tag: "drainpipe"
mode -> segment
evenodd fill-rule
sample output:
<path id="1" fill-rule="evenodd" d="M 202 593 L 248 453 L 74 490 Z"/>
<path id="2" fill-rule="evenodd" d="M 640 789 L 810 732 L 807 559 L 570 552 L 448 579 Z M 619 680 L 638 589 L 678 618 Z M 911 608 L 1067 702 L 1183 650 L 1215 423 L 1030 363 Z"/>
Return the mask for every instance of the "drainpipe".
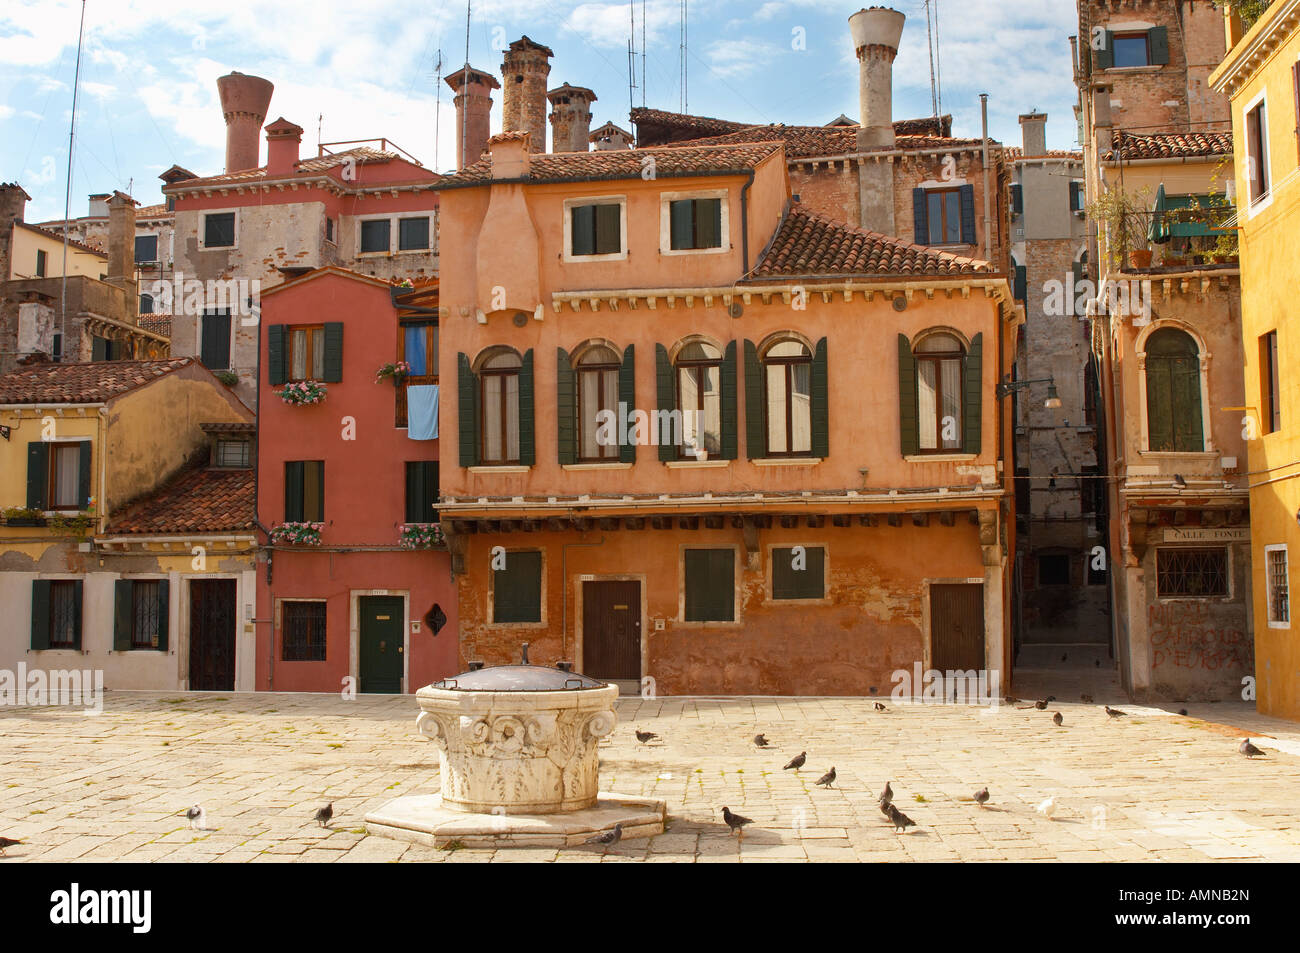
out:
<path id="1" fill-rule="evenodd" d="M 567 550 L 572 547 L 597 547 L 604 544 L 606 538 L 603 534 L 597 543 L 574 543 L 562 544 L 562 642 L 562 654 L 567 655 L 567 599 L 568 587 L 567 564 Z"/>
<path id="2" fill-rule="evenodd" d="M 755 172 L 751 169 L 743 186 L 740 193 L 742 218 L 742 243 L 743 275 L 747 277 L 749 273 L 748 217 L 747 194 L 755 179 Z"/>
<path id="3" fill-rule="evenodd" d="M 990 197 L 989 162 L 988 111 L 988 93 L 981 93 L 982 137 L 983 194 L 984 212 L 984 254 L 985 260 L 992 264 L 992 248 L 991 244 L 992 224 Z"/>

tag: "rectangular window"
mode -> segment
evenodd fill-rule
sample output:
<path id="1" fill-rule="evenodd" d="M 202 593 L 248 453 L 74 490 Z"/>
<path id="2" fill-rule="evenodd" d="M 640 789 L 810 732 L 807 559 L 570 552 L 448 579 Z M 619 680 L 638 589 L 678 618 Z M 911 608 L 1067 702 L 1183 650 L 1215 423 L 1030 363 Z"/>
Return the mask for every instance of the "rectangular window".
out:
<path id="1" fill-rule="evenodd" d="M 286 480 L 285 487 L 285 522 L 324 522 L 324 461 L 287 461 L 285 465 Z"/>
<path id="2" fill-rule="evenodd" d="M 333 243 L 335 240 L 335 226 L 333 218 L 327 216 L 325 220 L 325 235 L 326 241 Z"/>
<path id="3" fill-rule="evenodd" d="M 1260 338 L 1261 364 L 1262 409 L 1264 429 L 1266 433 L 1273 433 L 1281 430 L 1281 418 L 1277 331 L 1272 331 Z"/>
<path id="4" fill-rule="evenodd" d="M 415 461 L 405 463 L 406 475 L 406 489 L 405 520 L 408 524 L 429 523 L 437 523 L 439 519 L 436 508 L 438 500 L 439 466 L 438 461 Z"/>
<path id="5" fill-rule="evenodd" d="M 49 648 L 56 649 L 80 648 L 81 639 L 81 580 L 61 580 L 49 582 L 48 620 L 49 624 Z"/>
<path id="6" fill-rule="evenodd" d="M 671 245 L 672 250 L 696 250 L 722 247 L 722 200 L 718 198 L 702 198 L 670 201 Z"/>
<path id="7" fill-rule="evenodd" d="M 166 611 L 166 607 L 161 598 L 161 586 L 158 580 L 134 581 L 132 585 L 131 649 L 159 649 L 160 620 Z"/>
<path id="8" fill-rule="evenodd" d="M 1289 628 L 1289 597 L 1288 552 L 1286 545 L 1265 546 L 1266 577 L 1268 612 L 1268 619 L 1270 627 Z"/>
<path id="9" fill-rule="evenodd" d="M 251 441 L 241 440 L 219 439 L 216 444 L 214 456 L 214 466 L 221 468 L 238 468 L 242 469 L 251 467 Z"/>
<path id="10" fill-rule="evenodd" d="M 1266 103 L 1261 100 L 1246 116 L 1246 169 L 1251 202 L 1257 202 L 1266 197 L 1269 191 L 1269 175 L 1268 164 Z"/>
<path id="11" fill-rule="evenodd" d="M 430 246 L 430 221 L 428 217 L 416 217 L 399 219 L 399 250 L 427 250 Z"/>
<path id="12" fill-rule="evenodd" d="M 158 235 L 141 235 L 134 238 L 134 260 L 136 264 L 157 262 Z"/>
<path id="13" fill-rule="evenodd" d="M 141 294 L 139 297 L 139 315 L 146 315 L 154 313 L 154 298 L 148 294 Z"/>
<path id="14" fill-rule="evenodd" d="M 918 406 L 920 417 L 920 450 L 929 452 L 960 451 L 963 445 L 961 374 L 961 357 L 933 359 L 926 355 L 918 358 Z"/>
<path id="15" fill-rule="evenodd" d="M 798 547 L 799 552 L 793 547 L 772 549 L 772 599 L 779 600 L 825 599 L 825 549 L 821 547 Z"/>
<path id="16" fill-rule="evenodd" d="M 493 623 L 535 623 L 541 621 L 541 577 L 542 555 L 540 551 L 510 551 L 505 554 L 505 568 L 493 570 Z"/>
<path id="17" fill-rule="evenodd" d="M 325 331 L 323 326 L 308 326 L 287 328 L 289 381 L 321 380 L 324 375 L 325 353 Z"/>
<path id="18" fill-rule="evenodd" d="M 380 252 L 387 253 L 390 249 L 390 221 L 386 219 L 360 222 L 360 253 L 373 253 Z"/>
<path id="19" fill-rule="evenodd" d="M 49 467 L 47 495 L 47 508 L 51 510 L 80 510 L 82 505 L 79 489 L 82 453 L 89 454 L 89 443 L 85 442 L 49 443 Z"/>
<path id="20" fill-rule="evenodd" d="M 52 349 L 51 357 L 53 362 L 57 363 L 62 361 L 63 353 L 63 335 L 61 331 L 56 331 L 53 336 Z"/>
<path id="21" fill-rule="evenodd" d="M 47 277 L 47 267 L 48 257 L 47 253 L 43 250 L 38 249 L 36 253 L 36 277 Z"/>
<path id="22" fill-rule="evenodd" d="M 228 370 L 231 365 L 231 317 L 229 309 L 204 311 L 202 322 L 202 332 L 200 350 L 200 359 L 204 366 L 211 370 Z"/>
<path id="23" fill-rule="evenodd" d="M 570 255 L 577 256 L 618 254 L 622 252 L 621 216 L 622 212 L 620 203 L 573 206 L 570 210 L 571 242 Z"/>
<path id="24" fill-rule="evenodd" d="M 1300 60 L 1293 65 L 1293 92 L 1295 108 L 1295 132 L 1297 143 L 1297 157 L 1300 162 Z"/>
<path id="25" fill-rule="evenodd" d="M 235 212 L 230 212 L 209 214 L 204 217 L 204 248 L 232 247 L 235 245 Z"/>
<path id="26" fill-rule="evenodd" d="M 412 385 L 438 384 L 437 364 L 438 358 L 438 326 L 432 322 L 403 323 L 401 332 L 402 351 L 399 359 L 409 364 L 411 369 L 404 382 L 396 387 L 396 403 L 395 426 L 399 428 L 408 426 L 406 387 Z"/>
<path id="27" fill-rule="evenodd" d="M 686 549 L 684 553 L 684 570 L 685 622 L 735 622 L 735 551 L 731 549 Z"/>
<path id="28" fill-rule="evenodd" d="M 1158 597 L 1163 598 L 1203 598 L 1224 597 L 1228 596 L 1228 557 L 1226 548 L 1193 549 L 1189 548 L 1162 548 L 1157 551 L 1157 575 Z"/>
<path id="29" fill-rule="evenodd" d="M 1038 583 L 1039 587 L 1056 586 L 1069 586 L 1071 582 L 1070 577 L 1070 560 L 1067 554 L 1039 554 L 1038 559 Z"/>
<path id="30" fill-rule="evenodd" d="M 927 190 L 926 199 L 928 208 L 927 217 L 929 228 L 929 244 L 934 245 L 962 243 L 960 189 L 946 189 L 944 190 Z"/>
<path id="31" fill-rule="evenodd" d="M 1139 67 L 1151 65 L 1149 38 L 1148 32 L 1139 33 L 1124 33 L 1112 35 L 1113 48 L 1113 65 L 1118 68 L 1133 67 Z"/>
<path id="32" fill-rule="evenodd" d="M 283 630 L 282 641 L 282 661 L 326 661 L 326 603 L 322 601 L 287 601 L 282 603 Z"/>

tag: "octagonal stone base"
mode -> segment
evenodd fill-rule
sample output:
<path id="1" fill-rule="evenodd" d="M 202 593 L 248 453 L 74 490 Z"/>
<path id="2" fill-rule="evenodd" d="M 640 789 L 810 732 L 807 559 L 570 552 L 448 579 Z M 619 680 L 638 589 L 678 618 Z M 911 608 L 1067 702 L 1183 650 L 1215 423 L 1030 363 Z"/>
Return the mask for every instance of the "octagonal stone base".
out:
<path id="1" fill-rule="evenodd" d="M 412 795 L 397 798 L 365 817 L 367 833 L 439 848 L 456 841 L 468 848 L 542 847 L 564 847 L 580 845 L 596 834 L 613 829 L 617 823 L 623 824 L 622 839 L 651 837 L 663 833 L 666 817 L 665 802 L 601 792 L 594 807 L 569 812 L 538 815 L 516 814 L 477 814 L 443 808 L 440 795 Z"/>

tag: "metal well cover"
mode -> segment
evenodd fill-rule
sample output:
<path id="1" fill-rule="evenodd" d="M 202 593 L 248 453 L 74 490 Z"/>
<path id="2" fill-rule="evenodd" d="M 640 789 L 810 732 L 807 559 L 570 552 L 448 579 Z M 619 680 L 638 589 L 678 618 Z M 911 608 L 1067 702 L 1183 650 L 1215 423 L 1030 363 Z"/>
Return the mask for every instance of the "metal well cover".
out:
<path id="1" fill-rule="evenodd" d="M 519 692 L 578 691 L 604 687 L 606 683 L 581 674 L 535 665 L 514 664 L 471 671 L 433 683 L 431 687 L 446 690 L 473 692 Z"/>

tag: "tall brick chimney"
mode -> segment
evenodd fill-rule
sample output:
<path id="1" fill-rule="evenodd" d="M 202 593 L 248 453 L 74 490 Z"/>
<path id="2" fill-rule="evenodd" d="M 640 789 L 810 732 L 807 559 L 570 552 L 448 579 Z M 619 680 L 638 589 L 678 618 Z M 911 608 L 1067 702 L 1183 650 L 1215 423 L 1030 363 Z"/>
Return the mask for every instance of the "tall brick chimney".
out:
<path id="1" fill-rule="evenodd" d="M 106 281 L 127 291 L 129 302 L 136 299 L 135 289 L 134 241 L 135 237 L 135 210 L 137 203 L 130 196 L 116 190 L 108 201 L 109 230 L 107 252 L 108 257 Z"/>
<path id="2" fill-rule="evenodd" d="M 218 78 L 217 83 L 227 130 L 225 169 L 227 173 L 259 167 L 260 134 L 274 88 L 272 83 L 264 79 L 236 72 Z"/>
<path id="3" fill-rule="evenodd" d="M 1046 155 L 1047 151 L 1045 126 L 1048 118 L 1045 113 L 1033 112 L 1018 116 L 1022 129 L 1023 153 L 1026 157 L 1042 156 Z"/>
<path id="4" fill-rule="evenodd" d="M 300 146 L 304 129 L 282 117 L 266 127 L 266 136 L 268 147 L 267 174 L 272 177 L 292 175 L 300 156 Z"/>
<path id="5" fill-rule="evenodd" d="M 598 98 L 591 89 L 572 86 L 567 83 L 549 92 L 547 96 L 553 107 L 549 117 L 552 127 L 552 151 L 556 153 L 585 152 L 589 150 L 591 115 L 590 104 Z"/>
<path id="6" fill-rule="evenodd" d="M 23 188 L 15 183 L 0 183 L 0 282 L 7 281 L 12 277 L 12 246 L 13 224 L 24 220 L 26 202 L 32 200 Z"/>
<path id="7" fill-rule="evenodd" d="M 552 50 L 524 36 L 510 45 L 504 57 L 502 71 L 504 84 L 503 99 L 503 132 L 530 132 L 531 150 L 535 153 L 545 152 L 547 104 L 547 80 L 550 70 L 550 60 L 554 54 Z"/>
<path id="8" fill-rule="evenodd" d="M 492 74 L 467 66 L 461 70 L 446 77 L 445 82 L 455 91 L 457 168 L 461 169 L 476 161 L 484 154 L 490 134 L 490 112 L 493 104 L 492 91 L 501 87 Z"/>
<path id="9" fill-rule="evenodd" d="M 859 64 L 861 120 L 857 138 L 859 149 L 892 148 L 895 144 L 892 110 L 892 66 L 897 54 L 905 20 L 904 14 L 885 7 L 864 8 L 849 17 L 850 30 Z"/>

